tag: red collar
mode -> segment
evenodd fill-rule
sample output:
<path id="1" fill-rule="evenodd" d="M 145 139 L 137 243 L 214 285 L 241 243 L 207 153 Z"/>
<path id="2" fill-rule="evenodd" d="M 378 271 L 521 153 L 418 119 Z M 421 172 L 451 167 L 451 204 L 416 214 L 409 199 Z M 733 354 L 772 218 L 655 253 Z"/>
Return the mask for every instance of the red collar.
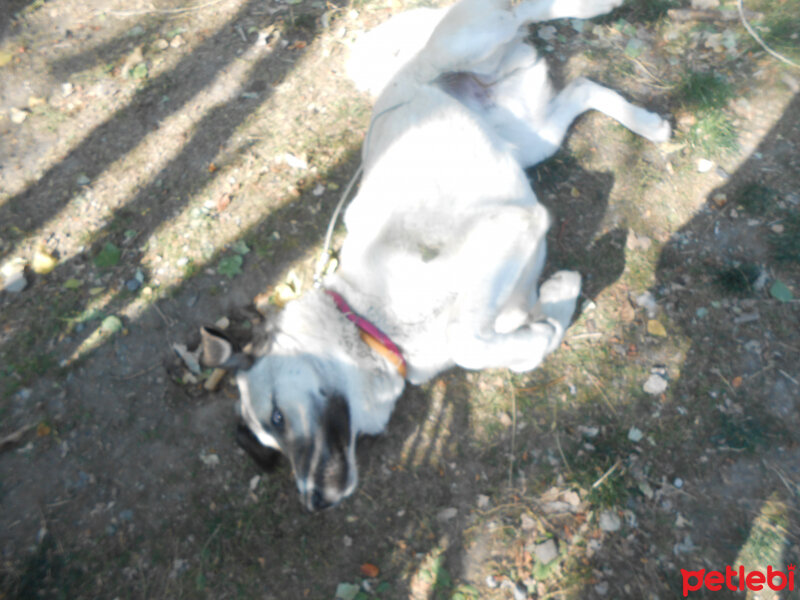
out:
<path id="1" fill-rule="evenodd" d="M 331 290 L 325 289 L 325 293 L 331 297 L 341 313 L 359 329 L 362 340 L 376 352 L 384 357 L 392 363 L 402 377 L 406 378 L 407 365 L 400 349 L 393 343 L 389 337 L 368 320 L 354 312 L 350 306 L 341 295 Z"/>

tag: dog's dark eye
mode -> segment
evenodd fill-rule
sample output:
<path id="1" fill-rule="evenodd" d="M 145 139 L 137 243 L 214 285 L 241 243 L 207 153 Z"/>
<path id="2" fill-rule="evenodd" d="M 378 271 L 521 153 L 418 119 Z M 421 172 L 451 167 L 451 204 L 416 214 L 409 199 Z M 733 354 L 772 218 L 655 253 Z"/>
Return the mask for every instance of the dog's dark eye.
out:
<path id="1" fill-rule="evenodd" d="M 271 417 L 271 423 L 273 427 L 279 431 L 282 431 L 284 424 L 284 418 L 282 412 L 278 409 L 274 407 Z"/>

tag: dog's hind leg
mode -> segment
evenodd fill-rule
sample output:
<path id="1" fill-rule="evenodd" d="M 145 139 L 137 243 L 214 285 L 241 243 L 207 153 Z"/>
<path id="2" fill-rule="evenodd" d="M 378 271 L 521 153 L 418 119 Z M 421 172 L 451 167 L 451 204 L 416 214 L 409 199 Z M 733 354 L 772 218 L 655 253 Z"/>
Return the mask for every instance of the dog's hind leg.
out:
<path id="1" fill-rule="evenodd" d="M 570 84 L 551 101 L 545 123 L 538 133 L 558 148 L 568 128 L 577 116 L 590 109 L 597 110 L 613 118 L 632 131 L 656 143 L 668 141 L 671 134 L 670 123 L 658 115 L 630 103 L 615 91 L 583 78 L 579 78 Z"/>
<path id="2" fill-rule="evenodd" d="M 522 166 L 530 167 L 553 155 L 561 145 L 571 124 L 581 114 L 593 108 L 613 118 L 632 131 L 655 143 L 665 142 L 671 137 L 671 127 L 668 121 L 654 113 L 632 104 L 615 91 L 583 78 L 578 78 L 553 97 L 541 113 L 531 112 L 531 116 L 513 115 L 502 105 L 506 102 L 501 99 L 499 108 L 493 110 L 493 124 L 500 135 L 515 146 L 515 153 Z M 526 87 L 521 86 L 517 93 L 524 98 Z"/>

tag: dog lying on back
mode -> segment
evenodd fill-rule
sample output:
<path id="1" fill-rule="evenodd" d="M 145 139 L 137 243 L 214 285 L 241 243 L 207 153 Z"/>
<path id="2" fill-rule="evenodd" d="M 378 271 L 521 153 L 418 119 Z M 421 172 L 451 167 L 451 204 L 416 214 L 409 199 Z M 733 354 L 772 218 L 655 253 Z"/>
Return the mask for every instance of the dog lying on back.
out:
<path id="1" fill-rule="evenodd" d="M 205 364 L 235 368 L 240 395 L 240 441 L 259 460 L 278 450 L 290 459 L 301 501 L 311 511 L 333 506 L 351 494 L 357 485 L 356 442 L 358 435 L 382 433 L 406 382 L 419 384 L 456 365 L 468 369 L 504 367 L 519 372 L 535 369 L 560 343 L 574 313 L 581 285 L 579 273 L 560 270 L 538 286 L 545 261 L 545 237 L 550 221 L 547 210 L 537 201 L 523 170 L 555 154 L 575 117 L 590 109 L 598 110 L 655 143 L 670 138 L 670 125 L 659 116 L 629 103 L 614 91 L 580 78 L 556 94 L 550 86 L 546 64 L 524 40 L 527 24 L 560 18 L 590 18 L 613 10 L 622 0 L 463 0 L 448 9 L 423 9 L 394 18 L 366 36 L 350 70 L 361 87 L 379 92 L 363 151 L 363 176 L 360 189 L 345 214 L 347 236 L 341 250 L 339 271 L 284 309 L 269 325 L 268 342 L 249 356 L 237 353 L 231 343 L 213 330 L 203 330 Z"/>

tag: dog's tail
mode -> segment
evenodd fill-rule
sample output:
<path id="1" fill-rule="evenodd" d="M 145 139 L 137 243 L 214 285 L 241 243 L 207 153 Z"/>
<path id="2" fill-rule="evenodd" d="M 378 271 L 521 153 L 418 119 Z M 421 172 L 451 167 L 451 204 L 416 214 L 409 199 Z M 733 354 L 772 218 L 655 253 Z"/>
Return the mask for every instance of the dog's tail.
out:
<path id="1" fill-rule="evenodd" d="M 396 73 L 424 47 L 432 33 L 448 9 L 420 8 L 395 15 L 387 21 L 359 37 L 351 47 L 351 53 L 347 65 L 347 73 L 359 90 L 369 93 L 376 98 Z"/>

